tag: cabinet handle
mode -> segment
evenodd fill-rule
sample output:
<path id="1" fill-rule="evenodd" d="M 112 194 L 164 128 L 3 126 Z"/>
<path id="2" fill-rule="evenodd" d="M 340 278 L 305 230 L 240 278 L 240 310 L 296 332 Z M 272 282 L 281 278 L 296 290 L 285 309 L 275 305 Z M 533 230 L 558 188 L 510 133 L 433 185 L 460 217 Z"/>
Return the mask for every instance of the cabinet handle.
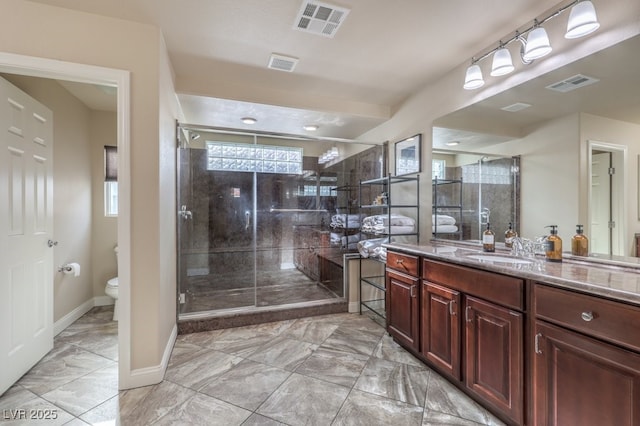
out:
<path id="1" fill-rule="evenodd" d="M 472 306 L 467 306 L 465 310 L 465 318 L 467 322 L 472 322 L 472 320 L 469 314 L 472 308 L 470 307 Z"/>
<path id="2" fill-rule="evenodd" d="M 410 297 L 412 298 L 416 297 L 416 295 L 414 291 L 415 290 L 417 286 L 416 285 L 412 285 L 410 288 Z"/>
<path id="3" fill-rule="evenodd" d="M 540 333 L 538 333 L 535 335 L 534 342 L 534 350 L 536 354 L 542 354 L 542 350 L 540 348 L 540 343 L 539 341 L 542 336 L 544 336 Z"/>
<path id="4" fill-rule="evenodd" d="M 395 263 L 398 265 L 403 264 L 403 259 L 396 259 Z"/>
<path id="5" fill-rule="evenodd" d="M 594 318 L 593 312 L 589 311 L 586 311 L 581 313 L 581 317 L 585 322 L 589 322 L 593 320 Z"/>
<path id="6" fill-rule="evenodd" d="M 455 311 L 453 305 L 455 304 L 455 300 L 451 300 L 449 303 L 449 312 L 451 316 L 455 316 Z"/>

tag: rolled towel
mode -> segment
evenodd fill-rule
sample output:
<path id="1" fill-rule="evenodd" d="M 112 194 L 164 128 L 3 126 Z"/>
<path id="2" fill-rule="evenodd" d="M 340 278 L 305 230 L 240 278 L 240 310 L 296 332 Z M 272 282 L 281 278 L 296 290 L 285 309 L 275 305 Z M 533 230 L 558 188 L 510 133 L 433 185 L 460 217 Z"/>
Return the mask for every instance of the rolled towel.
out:
<path id="1" fill-rule="evenodd" d="M 458 231 L 458 227 L 455 225 L 439 225 L 435 226 L 432 226 L 432 232 L 443 233 L 454 233 Z"/>

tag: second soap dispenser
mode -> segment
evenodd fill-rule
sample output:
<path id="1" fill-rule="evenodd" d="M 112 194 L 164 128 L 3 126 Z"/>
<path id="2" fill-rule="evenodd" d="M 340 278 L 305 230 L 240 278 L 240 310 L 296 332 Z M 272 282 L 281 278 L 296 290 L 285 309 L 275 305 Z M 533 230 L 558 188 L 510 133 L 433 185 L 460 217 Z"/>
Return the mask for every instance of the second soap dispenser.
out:
<path id="1" fill-rule="evenodd" d="M 546 260 L 553 262 L 562 262 L 562 239 L 558 235 L 557 225 L 551 225 L 546 227 L 551 228 L 551 234 L 547 238 L 547 246 L 545 252 L 546 256 Z"/>
<path id="2" fill-rule="evenodd" d="M 576 233 L 573 237 L 571 241 L 572 255 L 581 256 L 588 256 L 588 238 L 584 235 L 583 230 L 583 225 L 577 225 Z"/>

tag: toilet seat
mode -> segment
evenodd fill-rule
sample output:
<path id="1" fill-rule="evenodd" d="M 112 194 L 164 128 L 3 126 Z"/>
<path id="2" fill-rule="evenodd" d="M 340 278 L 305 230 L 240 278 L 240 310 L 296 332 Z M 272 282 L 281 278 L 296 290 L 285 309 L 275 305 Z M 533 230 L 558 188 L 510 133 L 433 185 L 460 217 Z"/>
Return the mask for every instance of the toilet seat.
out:
<path id="1" fill-rule="evenodd" d="M 116 278 L 109 279 L 107 282 L 107 287 L 116 288 L 118 288 L 118 277 L 114 277 Z"/>

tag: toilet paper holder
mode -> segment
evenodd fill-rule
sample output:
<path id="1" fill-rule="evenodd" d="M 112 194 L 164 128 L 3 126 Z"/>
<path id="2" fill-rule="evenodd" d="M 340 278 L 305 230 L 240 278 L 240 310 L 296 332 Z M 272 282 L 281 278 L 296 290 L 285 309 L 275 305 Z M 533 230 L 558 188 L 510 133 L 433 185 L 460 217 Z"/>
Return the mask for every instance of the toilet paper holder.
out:
<path id="1" fill-rule="evenodd" d="M 72 272 L 73 270 L 72 266 L 68 264 L 64 264 L 64 265 L 58 267 L 58 272 Z"/>

